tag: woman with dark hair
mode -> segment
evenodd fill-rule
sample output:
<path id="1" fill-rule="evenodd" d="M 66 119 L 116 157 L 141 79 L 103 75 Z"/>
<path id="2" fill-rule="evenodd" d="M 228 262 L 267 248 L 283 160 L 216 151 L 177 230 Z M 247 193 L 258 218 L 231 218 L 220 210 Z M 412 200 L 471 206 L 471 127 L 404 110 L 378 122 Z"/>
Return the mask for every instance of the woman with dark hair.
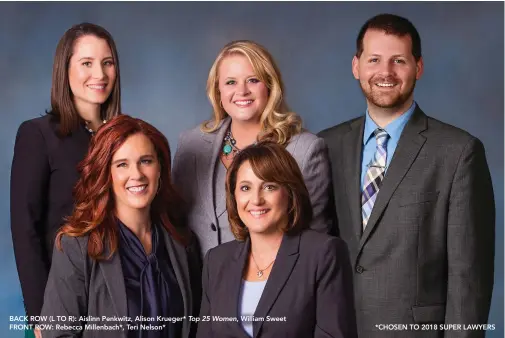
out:
<path id="1" fill-rule="evenodd" d="M 302 174 L 295 160 L 283 146 L 268 142 L 262 142 L 246 148 L 237 154 L 228 171 L 226 182 L 226 202 L 231 230 L 237 240 L 216 247 L 207 252 L 202 275 L 203 291 L 197 338 L 218 337 L 248 337 L 267 338 L 288 337 L 292 338 L 323 337 L 356 338 L 357 334 L 352 283 L 352 273 L 348 250 L 344 242 L 338 238 L 317 232 L 308 228 L 312 218 L 312 207 Z"/>
<path id="2" fill-rule="evenodd" d="M 197 290 L 201 281 L 192 279 L 201 267 L 193 264 L 192 257 L 197 256 L 199 251 L 190 249 L 191 235 L 181 216 L 183 208 L 182 201 L 172 186 L 171 175 L 171 157 L 168 141 L 159 131 L 146 122 L 122 114 L 100 128 L 92 140 L 87 155 L 79 166 L 80 177 L 75 188 L 75 209 L 57 235 L 53 258 L 45 293 L 42 315 L 55 318 L 65 315 L 66 319 L 51 323 L 54 329 L 43 331 L 43 337 L 149 337 L 187 338 L 190 333 L 190 321 L 183 319 L 194 314 L 193 301 L 199 302 L 199 297 L 193 294 L 192 288 Z"/>
<path id="3" fill-rule="evenodd" d="M 17 133 L 12 164 L 10 190 L 11 226 L 15 256 L 27 316 L 39 316 L 42 307 L 44 291 L 49 271 L 55 234 L 64 221 L 64 217 L 69 215 L 73 206 L 72 190 L 78 178 L 76 166 L 83 158 L 87 150 L 90 139 L 100 125 L 120 113 L 120 76 L 118 55 L 115 44 L 110 34 L 102 27 L 87 22 L 71 27 L 63 36 L 57 45 L 53 66 L 51 96 L 51 109 L 45 116 L 29 120 L 22 123 Z"/>

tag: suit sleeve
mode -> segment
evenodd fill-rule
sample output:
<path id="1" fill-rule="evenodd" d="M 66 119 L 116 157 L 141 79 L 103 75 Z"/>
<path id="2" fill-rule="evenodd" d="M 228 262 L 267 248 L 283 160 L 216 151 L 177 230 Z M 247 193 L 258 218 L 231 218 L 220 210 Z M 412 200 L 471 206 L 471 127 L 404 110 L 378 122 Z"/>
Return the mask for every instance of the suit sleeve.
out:
<path id="1" fill-rule="evenodd" d="M 28 316 L 40 315 L 43 301 L 44 292 L 49 270 L 48 254 L 45 247 L 44 232 L 46 227 L 45 222 L 45 211 L 48 199 L 47 187 L 50 175 L 50 171 L 45 141 L 38 127 L 33 122 L 27 121 L 20 126 L 16 137 L 13 160 L 11 170 L 10 195 L 11 228 L 15 258 L 24 301 L 25 309 Z"/>
<path id="2" fill-rule="evenodd" d="M 491 179 L 483 145 L 478 139 L 473 138 L 466 146 L 462 154 L 453 179 L 449 204 L 447 238 L 448 262 L 448 283 L 445 322 L 449 324 L 483 324 L 487 323 L 493 287 L 494 271 L 495 236 L 495 204 Z M 484 337 L 485 331 L 465 330 L 467 331 L 447 331 L 445 337 Z"/>
<path id="3" fill-rule="evenodd" d="M 332 237 L 322 245 L 324 248 L 318 258 L 318 263 L 316 276 L 317 280 L 316 303 L 316 327 L 314 333 L 314 338 L 357 338 L 357 327 L 355 313 L 352 275 L 352 270 L 348 250 L 346 244 L 339 238 Z"/>
<path id="4" fill-rule="evenodd" d="M 323 139 L 327 148 L 328 157 L 329 161 L 329 174 L 328 174 L 331 179 L 330 187 L 329 189 L 328 216 L 331 222 L 331 228 L 329 234 L 333 236 L 339 237 L 340 235 L 338 217 L 336 210 L 335 197 L 336 193 L 335 180 L 333 179 L 333 175 L 335 171 L 335 166 L 336 164 L 332 158 L 331 141 L 331 134 L 329 130 L 323 130 L 316 135 Z"/>
<path id="5" fill-rule="evenodd" d="M 202 299 L 200 309 L 200 320 L 198 323 L 197 338 L 210 338 L 213 336 L 212 332 L 211 323 L 210 319 L 211 313 L 210 303 L 210 299 L 208 295 L 209 289 L 209 266 L 211 249 L 206 253 L 204 260 L 202 275 Z"/>
<path id="6" fill-rule="evenodd" d="M 84 322 L 77 320 L 72 320 L 68 319 L 70 315 L 77 319 L 81 316 L 87 316 L 87 292 L 85 279 L 86 267 L 86 258 L 87 252 L 83 252 L 76 238 L 72 237 L 62 236 L 62 252 L 54 247 L 52 262 L 50 271 L 44 296 L 44 302 L 42 310 L 42 316 L 52 316 L 54 321 L 48 321 L 44 324 L 51 324 L 53 328 L 42 331 L 43 338 L 70 337 L 80 337 L 84 327 Z M 57 316 L 66 316 L 68 320 L 64 321 L 58 320 Z M 61 326 L 56 330 L 57 324 Z"/>
<path id="7" fill-rule="evenodd" d="M 301 168 L 305 183 L 308 190 L 313 210 L 313 219 L 310 227 L 314 230 L 321 232 L 327 233 L 330 229 L 332 225 L 329 213 L 331 188 L 331 179 L 330 166 L 325 141 L 321 138 L 317 138 L 310 146 Z"/>

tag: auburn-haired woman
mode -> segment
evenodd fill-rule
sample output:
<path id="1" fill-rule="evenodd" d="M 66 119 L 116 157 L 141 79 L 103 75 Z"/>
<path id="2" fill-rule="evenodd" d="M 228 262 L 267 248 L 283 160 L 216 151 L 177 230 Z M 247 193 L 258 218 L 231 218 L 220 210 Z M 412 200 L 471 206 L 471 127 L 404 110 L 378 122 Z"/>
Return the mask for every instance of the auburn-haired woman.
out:
<path id="1" fill-rule="evenodd" d="M 310 226 L 315 230 L 326 232 L 330 229 L 329 197 L 331 184 L 330 179 L 329 164 L 324 141 L 313 134 L 303 130 L 300 117 L 288 109 L 280 72 L 272 56 L 264 47 L 252 41 L 243 40 L 230 42 L 220 52 L 210 70 L 207 82 L 207 94 L 213 109 L 213 118 L 200 126 L 181 134 L 174 160 L 174 181 L 189 205 L 189 225 L 198 237 L 203 254 L 211 248 L 234 239 L 229 225 L 225 202 L 225 180 L 226 172 L 234 157 L 245 147 L 261 140 L 269 140 L 285 147 L 293 155 L 301 169 L 314 211 L 314 220 Z"/>
<path id="2" fill-rule="evenodd" d="M 46 316 L 66 316 L 65 326 L 58 328 L 52 323 L 55 329 L 43 332 L 43 337 L 77 336 L 88 337 L 189 337 L 190 329 L 188 318 L 196 308 L 192 305 L 199 302 L 199 295 L 192 292 L 199 289 L 199 266 L 191 259 L 199 254 L 190 247 L 190 233 L 183 223 L 182 203 L 171 183 L 171 159 L 168 141 L 159 131 L 145 121 L 122 115 L 113 119 L 98 130 L 91 142 L 89 151 L 80 166 L 80 177 L 75 189 L 76 207 L 57 235 L 51 268 L 46 289 L 42 314 Z M 108 329 L 86 328 L 86 324 L 108 325 Z M 168 321 L 167 317 L 180 319 Z M 128 318 L 130 326 L 125 326 Z"/>
<path id="3" fill-rule="evenodd" d="M 246 148 L 236 156 L 229 169 L 226 182 L 226 200 L 231 228 L 236 240 L 216 247 L 207 252 L 202 275 L 203 291 L 197 338 L 218 337 L 222 338 L 241 337 L 274 338 L 280 337 L 299 338 L 320 337 L 356 338 L 357 334 L 352 283 L 352 271 L 347 247 L 341 239 L 308 229 L 313 214 L 308 192 L 295 159 L 281 146 L 274 143 L 263 142 Z M 215 318 L 228 318 L 221 321 Z"/>
<path id="4" fill-rule="evenodd" d="M 51 109 L 46 115 L 23 122 L 20 126 L 16 138 L 11 172 L 10 193 L 11 226 L 14 251 L 26 312 L 29 317 L 40 315 L 46 283 L 49 271 L 55 234 L 64 221 L 64 217 L 71 213 L 73 205 L 72 190 L 78 178 L 77 165 L 85 156 L 90 139 L 100 125 L 120 113 L 120 75 L 118 54 L 112 36 L 102 27 L 89 23 L 81 23 L 70 28 L 61 38 L 56 48 L 52 74 L 51 101 Z"/>

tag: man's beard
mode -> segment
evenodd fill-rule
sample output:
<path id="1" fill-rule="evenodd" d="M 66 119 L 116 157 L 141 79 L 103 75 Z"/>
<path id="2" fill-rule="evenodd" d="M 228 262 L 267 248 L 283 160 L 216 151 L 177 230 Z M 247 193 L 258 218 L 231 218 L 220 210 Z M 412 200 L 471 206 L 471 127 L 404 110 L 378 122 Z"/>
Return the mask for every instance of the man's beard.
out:
<path id="1" fill-rule="evenodd" d="M 368 82 L 369 88 L 365 89 L 361 83 L 359 82 L 361 90 L 368 101 L 377 107 L 391 109 L 398 108 L 402 107 L 405 103 L 411 96 L 415 87 L 416 81 L 414 78 L 412 85 L 407 92 L 398 94 L 394 93 L 393 95 L 380 92 L 380 91 L 375 89 L 375 83 L 386 82 L 393 82 L 391 81 L 378 81 L 373 78 Z M 396 83 L 398 81 L 393 81 Z"/>

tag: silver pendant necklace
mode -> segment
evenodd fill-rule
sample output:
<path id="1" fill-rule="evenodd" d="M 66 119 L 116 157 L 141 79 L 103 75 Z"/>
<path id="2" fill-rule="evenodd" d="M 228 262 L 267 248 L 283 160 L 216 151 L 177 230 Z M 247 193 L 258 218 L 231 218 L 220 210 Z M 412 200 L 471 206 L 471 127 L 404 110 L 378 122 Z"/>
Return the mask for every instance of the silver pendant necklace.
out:
<path id="1" fill-rule="evenodd" d="M 252 257 L 258 271 L 256 273 L 257 276 L 260 280 L 264 274 L 264 271 L 268 269 L 275 261 L 276 260 L 274 257 L 274 259 L 268 266 L 263 269 L 260 269 L 258 265 L 255 260 L 254 256 L 251 251 L 251 257 Z"/>

